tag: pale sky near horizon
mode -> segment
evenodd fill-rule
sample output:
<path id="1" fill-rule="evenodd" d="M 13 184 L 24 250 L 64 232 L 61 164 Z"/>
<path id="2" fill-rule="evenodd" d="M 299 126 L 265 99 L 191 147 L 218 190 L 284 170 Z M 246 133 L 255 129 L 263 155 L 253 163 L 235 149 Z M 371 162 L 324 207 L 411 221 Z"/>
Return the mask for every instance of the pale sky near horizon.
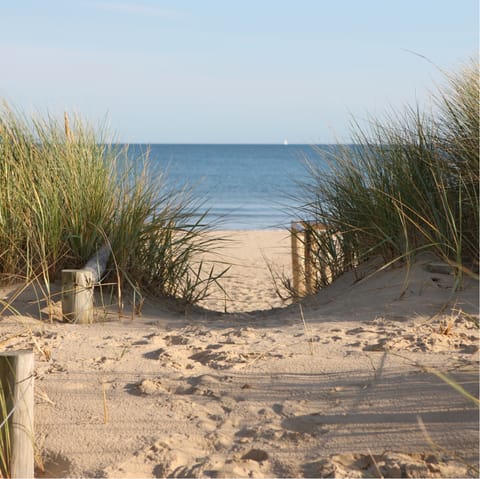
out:
<path id="1" fill-rule="evenodd" d="M 106 119 L 119 141 L 154 143 L 282 143 L 285 138 L 291 143 L 328 143 L 349 140 L 351 116 L 362 122 L 369 114 L 377 115 L 406 104 L 425 103 L 429 92 L 443 82 L 441 70 L 456 70 L 472 56 L 479 56 L 479 1 L 475 0 L 141 0 L 0 0 L 0 98 L 28 114 L 35 111 L 59 115 L 65 110 L 74 111 L 94 125 Z"/>

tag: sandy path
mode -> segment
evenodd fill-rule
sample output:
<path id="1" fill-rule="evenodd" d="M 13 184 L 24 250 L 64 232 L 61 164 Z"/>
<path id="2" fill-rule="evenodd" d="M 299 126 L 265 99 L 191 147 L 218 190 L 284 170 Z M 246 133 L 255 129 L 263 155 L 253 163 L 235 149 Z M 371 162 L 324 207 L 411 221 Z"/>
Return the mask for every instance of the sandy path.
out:
<path id="1" fill-rule="evenodd" d="M 207 257 L 207 261 L 212 259 L 232 266 L 221 282 L 225 292 L 217 289 L 212 292 L 211 296 L 200 304 L 209 309 L 224 312 L 231 312 L 264 310 L 287 305 L 276 293 L 276 288 L 272 273 L 277 277 L 285 276 L 291 277 L 290 235 L 288 231 L 278 230 L 266 230 L 264 231 L 237 231 L 233 232 L 223 231 L 216 233 L 220 236 L 228 239 L 214 257 Z"/>
<path id="2" fill-rule="evenodd" d="M 478 406 L 431 372 L 436 369 L 446 374 L 471 395 L 478 397 L 479 332 L 471 318 L 478 317 L 478 282 L 466 280 L 463 290 L 451 297 L 452 276 L 428 272 L 429 257 L 423 258 L 412 268 L 408 287 L 401 295 L 405 270 L 390 269 L 361 282 L 351 273 L 303 303 L 304 323 L 297 303 L 282 309 L 270 309 L 271 283 L 265 282 L 269 272 L 259 267 L 262 249 L 288 268 L 289 256 L 269 248 L 281 232 L 260 232 L 256 234 L 234 233 L 246 249 L 229 250 L 241 275 L 231 276 L 230 291 L 239 301 L 229 304 L 234 310 L 247 302 L 254 310 L 263 305 L 267 312 L 222 314 L 193 311 L 180 314 L 169 311 L 164 305 L 147 302 L 141 317 L 84 325 L 73 325 L 36 319 L 31 303 L 36 297 L 29 291 L 17 300 L 17 307 L 32 316 L 15 317 L 6 313 L 0 320 L 0 341 L 5 350 L 33 348 L 36 356 L 36 444 L 43 461 L 44 475 L 57 477 L 365 477 L 477 477 L 464 463 L 478 466 Z M 449 305 L 437 315 L 448 299 Z M 367 277 L 367 267 L 359 275 Z"/>

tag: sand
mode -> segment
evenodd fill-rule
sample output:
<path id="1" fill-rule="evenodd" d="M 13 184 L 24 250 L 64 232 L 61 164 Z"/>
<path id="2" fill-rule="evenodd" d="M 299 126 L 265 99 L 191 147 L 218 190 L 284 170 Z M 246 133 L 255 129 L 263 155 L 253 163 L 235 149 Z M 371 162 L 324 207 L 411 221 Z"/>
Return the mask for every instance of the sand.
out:
<path id="1" fill-rule="evenodd" d="M 478 397 L 479 335 L 473 319 L 478 319 L 478 282 L 466 278 L 463 289 L 452 297 L 453 276 L 429 271 L 434 257 L 422 256 L 410 270 L 408 286 L 404 288 L 405 268 L 388 269 L 370 277 L 375 265 L 365 265 L 357 274 L 349 273 L 311 298 L 279 308 L 284 303 L 275 296 L 264 255 L 276 270 L 290 271 L 288 234 L 278 231 L 229 233 L 236 241 L 229 246 L 228 258 L 236 260 L 225 286 L 229 298 L 214 296 L 203 305 L 218 310 L 193 309 L 179 313 L 164 304 L 147 301 L 140 316 L 107 317 L 108 321 L 83 326 L 48 321 L 47 312 L 59 314 L 58 302 L 37 313 L 33 291 L 26 291 L 15 302 L 21 316 L 4 311 L 0 319 L 0 343 L 5 350 L 33 348 L 35 352 L 35 401 L 36 445 L 43 463 L 37 469 L 38 476 L 49 477 L 477 477 L 479 440 L 478 407 L 468 395 Z M 437 375 L 440 370 L 466 391 L 463 395 Z M 0 299 L 12 297 L 12 289 L 3 289 Z"/>
<path id="2" fill-rule="evenodd" d="M 257 230 L 255 231 L 221 231 L 215 232 L 215 236 L 222 238 L 221 246 L 214 255 L 207 256 L 205 260 L 221 262 L 220 270 L 229 267 L 221 282 L 223 290 L 214 287 L 208 298 L 199 304 L 210 310 L 225 312 L 245 312 L 259 310 L 265 310 L 284 306 L 292 302 L 281 298 L 277 293 L 277 289 L 283 290 L 281 283 L 281 277 L 291 277 L 291 247 L 289 231 L 279 230 Z"/>

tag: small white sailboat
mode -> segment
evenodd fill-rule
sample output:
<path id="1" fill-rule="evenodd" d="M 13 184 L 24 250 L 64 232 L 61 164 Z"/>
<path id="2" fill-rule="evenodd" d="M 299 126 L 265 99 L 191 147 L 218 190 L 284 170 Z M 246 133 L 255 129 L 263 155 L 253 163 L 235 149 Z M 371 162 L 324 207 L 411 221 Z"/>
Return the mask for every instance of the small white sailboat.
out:
<path id="1" fill-rule="evenodd" d="M 286 138 L 283 143 L 285 146 L 288 145 L 288 142 Z"/>

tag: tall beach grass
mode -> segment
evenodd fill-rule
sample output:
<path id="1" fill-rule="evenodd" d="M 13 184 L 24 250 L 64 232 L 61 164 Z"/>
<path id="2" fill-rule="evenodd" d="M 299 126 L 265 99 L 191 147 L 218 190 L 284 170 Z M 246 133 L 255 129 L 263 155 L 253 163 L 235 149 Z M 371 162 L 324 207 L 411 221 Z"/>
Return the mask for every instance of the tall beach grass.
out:
<path id="1" fill-rule="evenodd" d="M 325 227 L 326 233 L 313 228 L 311 233 L 315 238 L 315 253 L 317 268 L 317 288 L 324 286 L 347 270 L 373 256 L 381 256 L 385 264 L 412 259 L 418 252 L 427 250 L 436 254 L 439 259 L 451 265 L 460 285 L 462 276 L 466 272 L 478 277 L 479 234 L 479 80 L 478 61 L 472 60 L 460 72 L 447 75 L 448 84 L 435 95 L 435 105 L 431 112 L 422 112 L 416 107 L 397 112 L 382 120 L 372 119 L 368 131 L 353 123 L 353 146 L 342 148 L 328 160 L 328 169 L 310 163 L 310 180 L 303 185 L 304 203 L 299 210 L 300 216 Z"/>
<path id="2" fill-rule="evenodd" d="M 11 432 L 10 424 L 8 419 L 10 410 L 8 406 L 11 393 L 4 385 L 3 378 L 0 378 L 0 477 L 10 477 L 10 462 L 12 453 Z"/>
<path id="3" fill-rule="evenodd" d="M 152 176 L 147 157 L 131 159 L 127 149 L 114 145 L 104 129 L 93 129 L 76 116 L 71 124 L 52 118 L 29 118 L 4 104 L 0 114 L 0 282 L 25 281 L 40 277 L 45 284 L 55 279 L 63 268 L 79 268 L 106 242 L 111 248 L 111 264 L 119 283 L 153 295 L 179 298 L 188 302 L 196 302 L 207 295 L 210 285 L 218 280 L 222 273 L 211 270 L 204 272 L 203 264 L 198 260 L 203 252 L 212 250 L 216 241 L 214 235 L 204 234 L 212 228 L 204 222 L 200 205 L 190 190 L 171 187 L 165 178 Z"/>

